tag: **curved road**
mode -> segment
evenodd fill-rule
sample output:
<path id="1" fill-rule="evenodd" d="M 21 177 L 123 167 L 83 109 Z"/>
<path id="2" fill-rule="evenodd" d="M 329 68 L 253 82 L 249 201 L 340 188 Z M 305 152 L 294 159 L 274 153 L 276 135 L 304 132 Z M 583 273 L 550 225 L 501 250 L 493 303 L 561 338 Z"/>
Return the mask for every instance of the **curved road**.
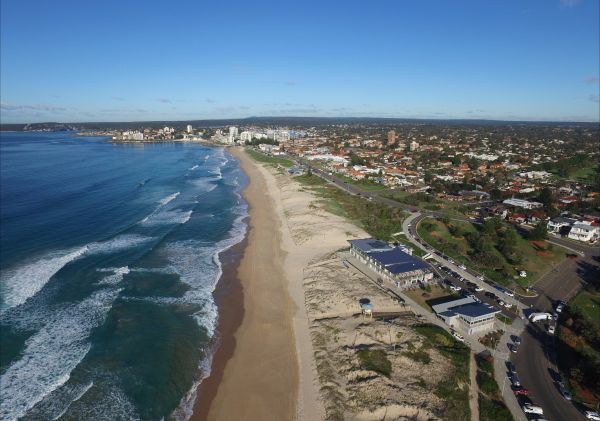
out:
<path id="1" fill-rule="evenodd" d="M 532 400 L 544 409 L 544 418 L 551 420 L 585 420 L 584 416 L 573 404 L 562 397 L 558 390 L 554 377 L 556 372 L 554 337 L 546 332 L 545 326 L 527 323 L 522 334 L 522 344 L 512 359 L 515 365 L 522 384 L 530 390 Z M 550 237 L 548 241 L 577 253 L 581 256 L 576 260 L 568 259 L 552 269 L 535 284 L 535 288 L 539 295 L 534 298 L 519 297 L 518 305 L 520 309 L 532 308 L 541 311 L 552 312 L 557 300 L 569 301 L 580 288 L 585 277 L 595 270 L 597 263 L 594 258 L 600 255 L 600 248 L 578 243 L 558 237 Z M 416 226 L 419 221 L 428 216 L 433 217 L 447 216 L 440 212 L 426 210 L 391 200 L 379 195 L 380 191 L 365 191 L 356 186 L 343 181 L 318 168 L 311 167 L 311 171 L 349 194 L 363 197 L 367 200 L 374 201 L 411 212 L 420 212 L 421 214 L 410 222 L 406 234 L 418 241 L 431 252 L 435 251 L 416 236 Z M 478 274 L 467 271 L 455 270 L 468 279 Z M 452 218 L 469 222 L 477 222 L 472 219 L 453 215 Z M 435 259 L 452 266 L 439 255 L 434 255 Z M 503 377 L 502 386 L 504 390 L 505 377 Z M 455 278 L 452 282 L 459 284 Z M 514 415 L 514 405 L 511 409 Z M 300 162 L 305 165 L 311 164 Z M 520 399 L 521 404 L 525 401 Z"/>

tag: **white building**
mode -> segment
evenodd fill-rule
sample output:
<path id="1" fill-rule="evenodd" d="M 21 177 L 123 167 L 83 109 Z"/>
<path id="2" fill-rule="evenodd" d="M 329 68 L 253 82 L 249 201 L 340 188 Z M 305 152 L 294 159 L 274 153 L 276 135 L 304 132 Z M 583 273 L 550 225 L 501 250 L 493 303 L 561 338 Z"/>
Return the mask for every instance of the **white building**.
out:
<path id="1" fill-rule="evenodd" d="M 521 199 L 511 198 L 512 199 L 507 199 L 503 201 L 503 203 L 510 206 L 519 207 L 526 209 L 531 209 L 540 208 L 544 205 L 543 204 L 538 202 L 532 202 L 525 200 Z"/>
<path id="2" fill-rule="evenodd" d="M 548 231 L 556 233 L 560 232 L 561 229 L 565 227 L 571 227 L 574 223 L 578 222 L 574 219 L 562 217 L 558 217 L 553 219 L 548 222 L 547 227 Z"/>
<path id="3" fill-rule="evenodd" d="M 273 137 L 274 140 L 281 143 L 284 142 L 288 142 L 290 139 L 290 135 L 289 131 L 285 130 L 278 130 L 274 132 Z"/>
<path id="4" fill-rule="evenodd" d="M 414 151 L 418 149 L 419 147 L 419 143 L 415 142 L 417 141 L 412 141 L 410 144 L 409 149 L 410 147 L 410 151 Z"/>
<path id="5" fill-rule="evenodd" d="M 240 134 L 240 140 L 243 142 L 247 141 L 249 142 L 251 141 L 253 137 L 253 133 L 250 131 L 242 131 Z"/>
<path id="6" fill-rule="evenodd" d="M 228 140 L 230 144 L 234 143 L 238 136 L 238 128 L 233 126 L 232 125 L 229 129 L 229 133 Z"/>
<path id="7" fill-rule="evenodd" d="M 191 134 L 193 132 L 193 128 L 192 125 L 187 125 L 186 130 L 188 134 Z"/>
<path id="8" fill-rule="evenodd" d="M 477 302 L 473 297 L 467 297 L 431 306 L 433 310 L 447 325 L 470 334 L 488 331 L 494 327 L 495 315 L 501 311 L 488 304 Z"/>
<path id="9" fill-rule="evenodd" d="M 594 225 L 590 222 L 585 221 L 583 222 L 578 222 L 574 224 L 568 234 L 568 238 L 575 240 L 586 242 L 593 242 L 600 237 L 600 227 Z"/>

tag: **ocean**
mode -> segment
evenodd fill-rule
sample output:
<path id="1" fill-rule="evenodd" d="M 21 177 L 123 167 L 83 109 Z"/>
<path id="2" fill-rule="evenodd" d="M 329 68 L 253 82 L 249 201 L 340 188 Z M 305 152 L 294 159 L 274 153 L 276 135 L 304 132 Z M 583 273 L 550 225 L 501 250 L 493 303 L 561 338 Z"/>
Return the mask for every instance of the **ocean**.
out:
<path id="1" fill-rule="evenodd" d="M 68 132 L 48 133 L 0 133 L 0 420 L 58 420 L 185 419 L 190 416 L 196 384 L 209 373 L 218 313 L 212 294 L 222 271 L 218 255 L 245 237 L 247 206 L 239 193 L 247 181 L 236 160 L 225 149 L 188 143 L 110 144 L 104 138 L 80 137 Z"/>

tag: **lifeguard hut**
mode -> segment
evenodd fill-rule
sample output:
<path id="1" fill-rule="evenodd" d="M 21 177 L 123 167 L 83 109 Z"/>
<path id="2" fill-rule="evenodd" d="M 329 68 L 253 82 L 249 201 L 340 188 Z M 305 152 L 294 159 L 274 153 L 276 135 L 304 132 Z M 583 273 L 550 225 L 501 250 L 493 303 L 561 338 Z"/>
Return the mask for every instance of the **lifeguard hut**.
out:
<path id="1" fill-rule="evenodd" d="M 362 298 L 364 299 L 359 300 L 360 307 L 361 309 L 362 316 L 373 317 L 373 309 L 374 307 L 370 300 L 366 298 Z"/>

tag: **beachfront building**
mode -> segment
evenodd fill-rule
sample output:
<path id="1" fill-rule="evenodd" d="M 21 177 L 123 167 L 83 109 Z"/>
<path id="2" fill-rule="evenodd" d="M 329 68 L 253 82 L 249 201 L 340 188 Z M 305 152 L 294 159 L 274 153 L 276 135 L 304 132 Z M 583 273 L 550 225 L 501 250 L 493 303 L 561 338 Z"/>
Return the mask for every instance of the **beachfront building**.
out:
<path id="1" fill-rule="evenodd" d="M 237 138 L 238 136 L 238 128 L 234 126 L 230 126 L 229 129 L 228 143 L 233 144 Z"/>
<path id="2" fill-rule="evenodd" d="M 433 311 L 448 325 L 458 330 L 471 334 L 485 332 L 493 329 L 496 314 L 501 311 L 488 304 L 479 302 L 472 297 L 466 297 L 432 306 Z"/>
<path id="3" fill-rule="evenodd" d="M 189 135 L 190 134 L 193 132 L 193 128 L 192 125 L 187 125 L 186 127 L 186 131 Z"/>
<path id="4" fill-rule="evenodd" d="M 411 255 L 410 249 L 403 247 L 393 247 L 384 241 L 370 238 L 370 239 L 349 240 L 350 248 L 350 254 L 375 272 L 384 280 L 392 283 L 401 290 L 415 286 L 419 283 L 429 283 L 433 278 L 433 273 L 431 267 L 423 261 Z"/>

